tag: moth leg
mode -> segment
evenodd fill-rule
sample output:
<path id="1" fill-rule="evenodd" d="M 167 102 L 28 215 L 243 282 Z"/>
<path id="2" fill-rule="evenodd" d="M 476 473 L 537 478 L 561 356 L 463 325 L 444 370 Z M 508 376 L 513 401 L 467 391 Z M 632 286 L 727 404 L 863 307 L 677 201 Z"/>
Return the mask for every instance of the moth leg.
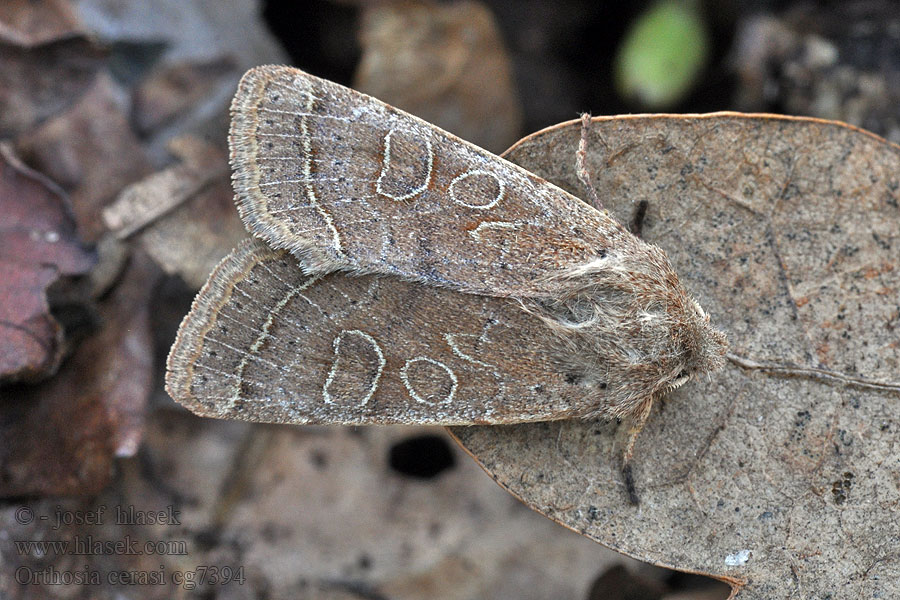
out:
<path id="1" fill-rule="evenodd" d="M 640 433 L 649 417 L 653 403 L 653 398 L 651 397 L 639 406 L 633 418 L 633 422 L 630 432 L 630 437 L 624 452 L 622 470 L 627 493 L 630 504 L 636 506 L 640 503 L 640 499 L 637 493 L 633 473 L 631 466 L 631 460 L 635 443 L 638 435 Z"/>
<path id="2" fill-rule="evenodd" d="M 576 153 L 576 171 L 578 179 L 585 187 L 589 196 L 590 204 L 600 211 L 604 208 L 591 181 L 591 177 L 586 165 L 586 156 L 591 123 L 591 114 L 586 112 L 581 114 L 581 134 L 578 149 Z"/>
<path id="3" fill-rule="evenodd" d="M 630 432 L 630 437 L 625 449 L 623 460 L 623 465 L 628 465 L 632 457 L 635 443 L 638 435 L 643 428 L 650 415 L 653 403 L 653 397 L 647 400 L 640 405 L 632 418 L 633 422 Z"/>
<path id="4" fill-rule="evenodd" d="M 626 489 L 626 493 L 630 504 L 636 506 L 640 504 L 640 498 L 637 492 L 632 469 L 630 464 L 625 464 L 622 469 L 622 472 Z"/>

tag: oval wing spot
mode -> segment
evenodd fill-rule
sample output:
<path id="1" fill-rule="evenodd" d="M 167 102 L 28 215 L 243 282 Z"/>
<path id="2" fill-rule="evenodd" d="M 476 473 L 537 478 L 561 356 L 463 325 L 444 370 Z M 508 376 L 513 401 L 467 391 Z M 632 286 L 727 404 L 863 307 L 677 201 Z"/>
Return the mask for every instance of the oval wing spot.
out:
<path id="1" fill-rule="evenodd" d="M 430 405 L 441 404 L 447 404 L 453 401 L 458 385 L 458 378 L 451 369 L 444 364 L 428 357 L 421 356 L 407 360 L 400 372 L 400 377 L 410 396 L 418 402 Z"/>
<path id="2" fill-rule="evenodd" d="M 386 362 L 381 347 L 371 335 L 359 330 L 342 330 L 333 340 L 334 359 L 322 390 L 323 401 L 327 404 L 339 403 L 345 405 L 363 406 L 369 401 L 376 391 Z"/>
<path id="3" fill-rule="evenodd" d="M 505 184 L 502 179 L 490 172 L 482 169 L 468 171 L 454 178 L 449 187 L 449 193 L 453 201 L 463 206 L 470 208 L 483 210 L 492 208 L 500 202 L 505 192 Z"/>
<path id="4" fill-rule="evenodd" d="M 406 131 L 392 129 L 385 135 L 382 165 L 376 184 L 376 193 L 397 201 L 408 200 L 426 191 L 431 181 L 434 158 L 431 140 L 427 137 L 420 139 Z"/>

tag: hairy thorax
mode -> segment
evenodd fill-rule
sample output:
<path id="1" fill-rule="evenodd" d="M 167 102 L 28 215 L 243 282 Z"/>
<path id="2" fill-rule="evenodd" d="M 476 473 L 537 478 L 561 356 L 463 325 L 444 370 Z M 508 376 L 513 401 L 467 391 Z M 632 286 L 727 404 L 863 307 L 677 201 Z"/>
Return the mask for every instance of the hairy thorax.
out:
<path id="1" fill-rule="evenodd" d="M 680 283 L 664 252 L 636 239 L 637 245 L 628 252 L 610 251 L 600 258 L 555 276 L 556 289 L 553 297 L 523 303 L 526 309 L 542 319 L 555 337 L 556 354 L 560 369 L 573 381 L 583 385 L 587 394 L 596 400 L 592 409 L 582 416 L 624 417 L 645 418 L 653 399 L 682 384 L 695 374 L 714 370 L 723 365 L 727 344 L 724 334 L 711 327 L 709 317 Z"/>

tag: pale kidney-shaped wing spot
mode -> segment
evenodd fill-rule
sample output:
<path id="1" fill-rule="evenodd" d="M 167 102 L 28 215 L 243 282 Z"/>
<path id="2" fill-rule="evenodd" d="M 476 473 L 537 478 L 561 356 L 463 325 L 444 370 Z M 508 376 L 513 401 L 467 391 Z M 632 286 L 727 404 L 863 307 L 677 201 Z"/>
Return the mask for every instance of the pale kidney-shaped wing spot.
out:
<path id="1" fill-rule="evenodd" d="M 334 359 L 322 390 L 323 401 L 328 404 L 337 403 L 344 405 L 364 406 L 376 391 L 386 362 L 381 348 L 372 336 L 360 330 L 342 330 L 333 342 Z"/>
<path id="2" fill-rule="evenodd" d="M 406 361 L 400 372 L 401 379 L 411 397 L 418 402 L 430 405 L 451 403 L 455 395 L 458 385 L 458 378 L 451 369 L 439 361 L 426 357 L 416 357 Z"/>
<path id="3" fill-rule="evenodd" d="M 426 137 L 421 139 L 409 132 L 392 128 L 385 137 L 382 165 L 376 184 L 377 193 L 397 201 L 408 200 L 424 192 L 430 184 L 434 159 L 431 140 Z"/>
<path id="4" fill-rule="evenodd" d="M 477 365 L 494 368 L 494 365 L 474 358 L 461 350 L 458 341 L 459 339 L 476 338 L 477 336 L 470 334 L 455 334 L 445 333 L 443 337 L 450 347 L 452 352 L 458 357 L 462 359 Z"/>
<path id="5" fill-rule="evenodd" d="M 500 178 L 486 170 L 479 169 L 465 172 L 453 179 L 449 187 L 449 192 L 452 200 L 461 205 L 475 209 L 490 209 L 497 205 L 503 197 L 505 190 L 505 184 Z"/>
<path id="6" fill-rule="evenodd" d="M 485 234 L 489 235 L 493 232 L 501 231 L 507 229 L 516 229 L 522 226 L 520 223 L 516 223 L 501 221 L 483 221 L 474 229 L 468 233 L 479 242 L 482 242 Z"/>

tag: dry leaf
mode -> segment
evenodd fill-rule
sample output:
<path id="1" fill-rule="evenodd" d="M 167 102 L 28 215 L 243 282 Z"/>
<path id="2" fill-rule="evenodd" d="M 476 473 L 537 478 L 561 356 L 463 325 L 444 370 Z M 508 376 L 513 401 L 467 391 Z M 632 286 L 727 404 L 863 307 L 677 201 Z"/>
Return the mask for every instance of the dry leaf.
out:
<path id="1" fill-rule="evenodd" d="M 67 108 L 85 93 L 103 62 L 103 53 L 93 44 L 83 37 L 68 37 L 32 48 L 20 48 L 0 40 L 0 136 L 7 137 L 16 135 Z"/>
<path id="2" fill-rule="evenodd" d="M 666 249 L 681 278 L 709 310 L 714 324 L 728 333 L 733 353 L 747 359 L 839 373 L 833 378 L 811 370 L 801 374 L 745 368 L 734 363 L 707 379 L 690 382 L 659 403 L 636 444 L 633 465 L 641 505 L 630 505 L 618 466 L 627 426 L 576 421 L 504 427 L 454 428 L 453 432 L 500 484 L 548 517 L 626 554 L 675 569 L 704 573 L 733 583 L 739 599 L 900 597 L 900 418 L 900 267 L 900 149 L 875 136 L 837 123 L 724 113 L 700 117 L 633 117 L 596 119 L 589 140 L 588 163 L 598 195 L 621 221 L 629 224 L 647 202 L 642 236 Z M 573 170 L 581 127 L 573 122 L 527 137 L 508 152 L 508 158 L 572 191 L 583 192 Z"/>
<path id="3" fill-rule="evenodd" d="M 150 393 L 154 376 L 152 336 L 149 326 L 148 300 L 158 272 L 149 260 L 136 253 L 121 282 L 99 308 L 101 329 L 78 346 L 73 356 L 67 359 L 56 376 L 40 385 L 1 388 L 0 447 L 0 497 L 44 495 L 89 495 L 98 493 L 110 480 L 114 456 L 129 456 L 135 452 L 140 442 L 146 401 Z"/>
<path id="4" fill-rule="evenodd" d="M 39 2 L 32 0 L 5 0 L 0 6 L 0 39 L 24 46 L 34 46 L 80 32 L 80 26 L 77 18 L 73 12 L 68 0 L 43 0 Z"/>
<path id="5" fill-rule="evenodd" d="M 463 1 L 448 4 L 430 3 L 374 3 L 363 11 L 360 36 L 363 54 L 354 78 L 354 88 L 416 115 L 484 148 L 498 152 L 508 147 L 520 134 L 522 112 L 514 87 L 511 64 L 493 16 L 482 3 Z"/>
<path id="6" fill-rule="evenodd" d="M 61 191 L 45 178 L 21 164 L 4 143 L 0 148 L 0 225 L 0 339 L 0 381 L 36 380 L 51 374 L 56 370 L 62 353 L 62 332 L 55 318 L 51 315 L 46 295 L 47 288 L 62 275 L 84 274 L 94 263 L 93 255 L 81 246 L 67 202 Z"/>
<path id="7" fill-rule="evenodd" d="M 95 242 L 104 231 L 100 215 L 102 208 L 114 198 L 124 186 L 148 174 L 151 168 L 147 157 L 122 110 L 122 92 L 107 75 L 98 78 L 92 87 L 71 110 L 47 122 L 18 141 L 17 147 L 27 162 L 56 181 L 69 193 L 81 234 L 88 241 Z"/>
<path id="8" fill-rule="evenodd" d="M 115 202 L 102 211 L 105 223 L 120 239 L 135 235 L 143 247 L 167 273 L 180 275 L 192 289 L 199 289 L 217 263 L 238 243 L 248 235 L 234 205 L 228 165 L 224 152 L 213 146 L 194 137 L 185 136 L 172 141 L 169 148 L 182 162 L 152 175 L 126 188 Z"/>
<path id="9" fill-rule="evenodd" d="M 205 98 L 211 95 L 226 80 L 230 83 L 237 75 L 237 69 L 234 60 L 226 56 L 209 60 L 181 62 L 164 66 L 153 73 L 137 87 L 133 94 L 132 120 L 137 131 L 142 135 L 147 135 L 171 123 L 184 114 L 194 109 Z"/>
<path id="10" fill-rule="evenodd" d="M 270 63 L 284 63 L 288 60 L 278 41 L 271 33 L 262 17 L 263 0 L 241 0 L 237 2 L 217 2 L 210 6 L 209 0 L 185 0 L 165 2 L 137 2 L 133 0 L 77 0 L 77 13 L 85 27 L 101 39 L 134 44 L 164 42 L 166 49 L 164 60 L 199 60 L 216 56 L 231 55 L 238 64 L 239 73 L 255 65 Z"/>
<path id="11" fill-rule="evenodd" d="M 0 137 L 14 136 L 72 105 L 87 89 L 104 63 L 105 52 L 85 36 L 66 2 L 59 0 L 48 0 L 41 2 L 22 0 L 5 0 L 0 6 Z"/>
<path id="12" fill-rule="evenodd" d="M 104 224 L 120 239 L 125 239 L 154 222 L 180 205 L 193 195 L 210 184 L 212 180 L 226 172 L 228 167 L 223 152 L 201 140 L 188 136 L 172 140 L 169 150 L 182 161 L 177 165 L 151 175 L 123 189 L 116 201 L 102 210 Z"/>
<path id="13" fill-rule="evenodd" d="M 580 599 L 594 577 L 622 558 L 543 519 L 497 488 L 436 429 L 405 427 L 344 428 L 270 426 L 199 418 L 182 411 L 161 413 L 149 423 L 144 464 L 139 471 L 134 465 L 123 474 L 125 500 L 151 511 L 173 503 L 181 513 L 183 528 L 146 527 L 143 534 L 152 537 L 196 535 L 197 542 L 182 564 L 245 565 L 249 588 L 267 588 L 272 598 L 307 598 L 295 586 L 304 581 L 313 587 L 331 582 L 352 581 L 375 596 L 397 600 L 415 600 L 424 597 L 458 600 L 475 598 Z M 406 476 L 389 461 L 393 449 L 414 437 L 435 437 L 454 457 L 455 464 L 426 479 Z M 422 453 L 411 460 L 429 462 L 422 445 L 414 445 Z"/>
<path id="14" fill-rule="evenodd" d="M 891 2 L 855 2 L 835 3 L 826 10 L 812 3 L 799 2 L 775 8 L 777 14 L 765 12 L 738 20 L 731 60 L 738 79 L 734 104 L 744 110 L 759 110 L 774 106 L 785 112 L 839 120 L 869 129 L 893 142 L 900 142 L 900 116 L 896 109 L 900 96 L 900 64 L 895 58 L 900 50 L 900 37 L 896 33 L 900 23 L 896 4 Z"/>

